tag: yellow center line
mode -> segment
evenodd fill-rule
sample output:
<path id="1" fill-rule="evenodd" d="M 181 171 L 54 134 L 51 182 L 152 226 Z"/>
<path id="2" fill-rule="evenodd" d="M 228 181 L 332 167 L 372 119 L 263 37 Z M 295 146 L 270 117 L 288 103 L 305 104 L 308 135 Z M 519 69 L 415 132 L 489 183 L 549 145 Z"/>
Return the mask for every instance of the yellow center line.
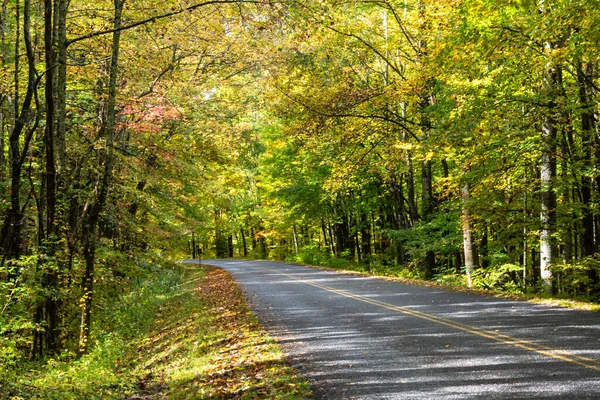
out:
<path id="1" fill-rule="evenodd" d="M 530 341 L 514 337 L 494 331 L 488 330 L 465 324 L 431 314 L 415 310 L 407 307 L 395 305 L 348 292 L 348 291 L 337 289 L 306 280 L 299 277 L 268 268 L 264 267 L 259 267 L 261 268 L 303 283 L 329 292 L 394 311 L 436 323 L 462 331 L 509 345 L 574 364 L 593 370 L 600 371 L 600 364 L 597 360 L 535 343 Z"/>

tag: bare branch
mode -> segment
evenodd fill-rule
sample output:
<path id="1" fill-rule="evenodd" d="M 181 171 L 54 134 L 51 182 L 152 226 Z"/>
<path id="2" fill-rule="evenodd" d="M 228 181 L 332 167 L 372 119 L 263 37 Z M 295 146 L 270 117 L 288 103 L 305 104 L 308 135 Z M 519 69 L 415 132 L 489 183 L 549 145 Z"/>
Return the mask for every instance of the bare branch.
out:
<path id="1" fill-rule="evenodd" d="M 88 34 L 71 39 L 66 41 L 66 47 L 77 42 L 108 34 L 114 33 L 118 31 L 125 31 L 149 23 L 181 14 L 187 12 L 191 12 L 197 9 L 205 6 L 223 4 L 237 4 L 241 3 L 264 4 L 270 4 L 270 1 L 240 0 L 211 0 L 205 2 L 199 3 L 163 14 L 151 17 L 122 26 L 118 28 L 92 32 Z"/>
<path id="2" fill-rule="evenodd" d="M 382 52 L 375 48 L 372 44 L 368 42 L 364 39 L 357 35 L 350 33 L 344 32 L 330 26 L 328 28 L 333 31 L 344 36 L 351 37 L 357 40 L 375 53 L 395 72 L 403 79 L 406 79 L 398 66 L 391 62 Z"/>
<path id="3" fill-rule="evenodd" d="M 349 118 L 379 120 L 391 123 L 398 126 L 416 140 L 422 141 L 408 125 L 418 125 L 405 118 L 401 118 L 400 120 L 377 114 L 359 114 L 344 112 L 330 112 L 319 110 L 304 103 L 290 95 L 284 91 L 277 88 L 277 90 L 289 99 L 307 110 L 317 115 L 330 118 Z"/>

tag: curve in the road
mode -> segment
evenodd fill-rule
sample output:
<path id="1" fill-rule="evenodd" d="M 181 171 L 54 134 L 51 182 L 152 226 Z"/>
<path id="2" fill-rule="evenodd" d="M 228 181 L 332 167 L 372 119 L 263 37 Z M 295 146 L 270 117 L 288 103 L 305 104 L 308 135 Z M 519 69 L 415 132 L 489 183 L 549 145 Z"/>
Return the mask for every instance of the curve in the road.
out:
<path id="1" fill-rule="evenodd" d="M 494 331 L 487 330 L 453 321 L 442 317 L 401 306 L 398 306 L 366 297 L 305 280 L 299 277 L 274 270 L 269 268 L 258 267 L 287 277 L 311 286 L 352 299 L 371 304 L 390 310 L 440 324 L 485 338 L 490 339 L 509 345 L 554 358 L 590 369 L 600 371 L 600 363 L 593 359 L 553 348 L 522 339 L 517 338 Z"/>
<path id="2" fill-rule="evenodd" d="M 292 365 L 312 383 L 317 399 L 374 399 L 429 400 L 495 399 L 512 400 L 600 399 L 600 314 L 445 290 L 435 287 L 420 286 L 305 267 L 298 265 L 265 261 L 205 260 L 208 264 L 223 268 L 231 273 L 248 297 L 254 312 L 287 354 Z"/>

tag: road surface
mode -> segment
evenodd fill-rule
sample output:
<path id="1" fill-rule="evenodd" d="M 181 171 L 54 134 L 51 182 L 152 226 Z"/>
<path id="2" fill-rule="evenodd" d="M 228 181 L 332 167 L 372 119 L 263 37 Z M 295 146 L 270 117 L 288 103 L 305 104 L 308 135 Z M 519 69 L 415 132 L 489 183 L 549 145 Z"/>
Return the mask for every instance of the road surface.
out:
<path id="1" fill-rule="evenodd" d="M 260 261 L 206 260 L 205 263 L 223 268 L 231 273 L 247 296 L 256 315 L 289 357 L 291 364 L 312 384 L 317 399 L 600 399 L 600 314 L 442 290 L 438 288 L 404 284 L 380 279 L 332 272 L 283 263 Z"/>

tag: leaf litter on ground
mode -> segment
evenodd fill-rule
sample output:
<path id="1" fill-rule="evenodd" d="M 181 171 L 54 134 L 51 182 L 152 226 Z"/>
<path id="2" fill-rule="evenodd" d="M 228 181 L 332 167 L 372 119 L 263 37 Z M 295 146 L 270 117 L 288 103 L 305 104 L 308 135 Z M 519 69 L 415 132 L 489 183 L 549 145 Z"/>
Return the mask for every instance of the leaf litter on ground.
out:
<path id="1" fill-rule="evenodd" d="M 307 382 L 300 378 L 286 362 L 284 356 L 276 344 L 268 335 L 251 312 L 241 292 L 227 272 L 210 266 L 203 266 L 204 276 L 197 283 L 195 288 L 179 299 L 166 304 L 156 322 L 154 331 L 139 343 L 137 364 L 142 378 L 138 383 L 139 391 L 129 399 L 140 399 L 136 396 L 155 396 L 150 398 L 160 398 L 162 393 L 170 399 L 202 399 L 206 398 L 243 399 L 310 399 L 312 395 Z"/>

